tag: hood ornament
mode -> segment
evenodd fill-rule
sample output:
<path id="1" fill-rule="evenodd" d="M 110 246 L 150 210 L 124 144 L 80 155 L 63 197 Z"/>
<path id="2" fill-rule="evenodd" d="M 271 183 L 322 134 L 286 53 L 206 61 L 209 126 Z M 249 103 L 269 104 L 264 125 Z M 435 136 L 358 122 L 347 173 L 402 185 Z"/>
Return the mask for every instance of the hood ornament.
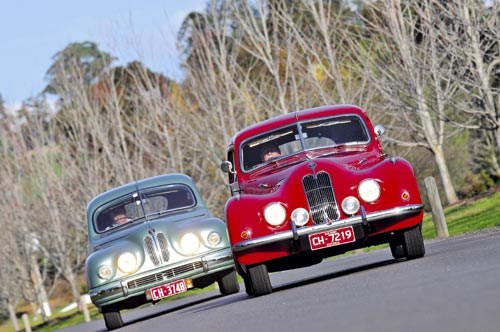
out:
<path id="1" fill-rule="evenodd" d="M 307 166 L 314 174 L 316 173 L 315 170 L 317 166 L 317 164 L 311 159 L 308 164 Z"/>

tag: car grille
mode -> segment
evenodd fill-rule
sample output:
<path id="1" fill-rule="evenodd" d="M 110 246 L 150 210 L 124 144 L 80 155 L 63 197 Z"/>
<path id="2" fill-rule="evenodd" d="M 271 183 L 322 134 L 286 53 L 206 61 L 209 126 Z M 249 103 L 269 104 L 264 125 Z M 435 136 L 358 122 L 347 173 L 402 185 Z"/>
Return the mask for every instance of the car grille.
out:
<path id="1" fill-rule="evenodd" d="M 167 241 L 166 237 L 164 233 L 159 233 L 157 236 L 157 238 L 159 246 L 163 261 L 166 262 L 169 260 L 169 253 L 167 245 Z"/>
<path id="2" fill-rule="evenodd" d="M 169 258 L 168 244 L 166 237 L 164 233 L 155 233 L 156 240 L 153 236 L 149 235 L 144 238 L 144 245 L 145 251 L 152 262 L 156 267 L 163 262 L 168 262 Z M 155 246 L 155 241 L 157 244 Z"/>
<path id="3" fill-rule="evenodd" d="M 311 214 L 311 218 L 316 225 L 339 219 L 338 207 L 335 198 L 331 181 L 329 174 L 325 172 L 320 172 L 314 175 L 307 175 L 303 177 L 302 181 Z"/>
<path id="4" fill-rule="evenodd" d="M 130 281 L 126 284 L 129 289 L 134 289 L 143 286 L 156 283 L 160 281 L 164 281 L 185 273 L 193 271 L 197 269 L 201 269 L 203 266 L 201 261 L 198 261 L 186 264 L 169 269 L 150 275 Z"/>

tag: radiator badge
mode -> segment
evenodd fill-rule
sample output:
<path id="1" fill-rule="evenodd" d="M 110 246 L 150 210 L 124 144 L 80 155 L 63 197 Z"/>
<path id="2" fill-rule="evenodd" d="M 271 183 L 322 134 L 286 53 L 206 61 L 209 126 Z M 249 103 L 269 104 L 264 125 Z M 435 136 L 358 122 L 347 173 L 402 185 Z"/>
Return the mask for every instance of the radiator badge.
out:
<path id="1" fill-rule="evenodd" d="M 310 160 L 307 167 L 310 169 L 311 169 L 312 172 L 315 173 L 315 171 L 317 164 L 312 160 Z"/>

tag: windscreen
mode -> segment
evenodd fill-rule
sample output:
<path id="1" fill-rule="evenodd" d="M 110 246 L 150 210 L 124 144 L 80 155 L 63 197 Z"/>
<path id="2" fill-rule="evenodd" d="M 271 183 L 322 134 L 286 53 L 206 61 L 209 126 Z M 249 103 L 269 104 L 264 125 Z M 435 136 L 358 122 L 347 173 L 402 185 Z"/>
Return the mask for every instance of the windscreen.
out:
<path id="1" fill-rule="evenodd" d="M 369 142 L 370 138 L 363 121 L 358 115 L 345 115 L 335 117 L 323 118 L 318 120 L 308 121 L 277 129 L 255 137 L 247 141 L 242 145 L 241 150 L 243 169 L 248 171 L 266 164 L 268 162 L 282 158 L 306 150 L 310 150 L 322 148 L 335 147 L 343 145 L 365 144 Z"/>
<path id="2" fill-rule="evenodd" d="M 126 225 L 145 218 L 155 218 L 162 215 L 176 211 L 192 207 L 196 205 L 196 200 L 193 192 L 188 186 L 181 184 L 174 184 L 176 185 L 160 186 L 146 189 L 123 196 L 105 205 L 98 213 L 94 220 L 95 229 L 99 233 L 112 229 Z"/>

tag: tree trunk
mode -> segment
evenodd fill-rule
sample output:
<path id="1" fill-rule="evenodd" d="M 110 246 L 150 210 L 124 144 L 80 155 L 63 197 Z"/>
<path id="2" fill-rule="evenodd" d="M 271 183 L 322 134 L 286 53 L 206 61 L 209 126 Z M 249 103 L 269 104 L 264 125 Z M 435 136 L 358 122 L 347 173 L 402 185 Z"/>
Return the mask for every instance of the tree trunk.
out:
<path id="1" fill-rule="evenodd" d="M 16 332 L 19 331 L 20 331 L 20 329 L 16 314 L 15 309 L 10 300 L 9 298 L 8 302 L 8 306 L 9 316 L 12 323 L 13 327 Z"/>
<path id="2" fill-rule="evenodd" d="M 81 308 L 80 303 L 80 294 L 78 288 L 78 286 L 76 280 L 75 275 L 71 269 L 71 265 L 69 265 L 69 261 L 65 266 L 64 277 L 68 282 L 70 285 L 74 301 L 78 304 L 78 308 L 80 312 L 84 308 Z"/>
<path id="3" fill-rule="evenodd" d="M 458 198 L 454 189 L 451 178 L 444 155 L 442 147 L 443 133 L 436 130 L 425 100 L 423 90 L 421 86 L 417 85 L 416 90 L 418 105 L 418 110 L 424 133 L 426 140 L 432 151 L 439 170 L 447 200 L 450 205 L 458 202 Z"/>
<path id="4" fill-rule="evenodd" d="M 454 189 L 451 178 L 443 152 L 441 146 L 436 146 L 433 150 L 434 157 L 439 170 L 444 189 L 447 200 L 449 204 L 453 204 L 458 202 L 458 198 Z"/>
<path id="5" fill-rule="evenodd" d="M 39 267 L 36 256 L 33 252 L 31 255 L 31 276 L 35 290 L 36 294 L 37 303 L 41 311 L 42 317 L 44 322 L 48 321 L 49 317 L 51 316 L 51 312 L 50 307 L 48 303 L 48 297 L 44 287 L 43 280 L 40 273 Z"/>

